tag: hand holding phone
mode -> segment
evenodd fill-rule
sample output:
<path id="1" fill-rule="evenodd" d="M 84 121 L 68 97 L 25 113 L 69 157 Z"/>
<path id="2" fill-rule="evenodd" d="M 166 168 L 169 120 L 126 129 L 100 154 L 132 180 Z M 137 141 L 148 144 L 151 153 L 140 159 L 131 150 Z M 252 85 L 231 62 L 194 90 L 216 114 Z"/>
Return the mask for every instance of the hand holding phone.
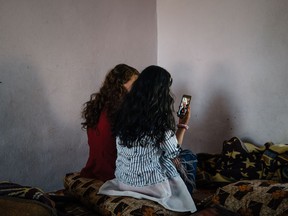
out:
<path id="1" fill-rule="evenodd" d="M 188 108 L 190 104 L 191 98 L 192 98 L 191 95 L 185 95 L 185 93 L 182 97 L 179 107 L 178 112 L 177 110 L 177 115 L 179 118 L 183 118 L 187 113 Z"/>

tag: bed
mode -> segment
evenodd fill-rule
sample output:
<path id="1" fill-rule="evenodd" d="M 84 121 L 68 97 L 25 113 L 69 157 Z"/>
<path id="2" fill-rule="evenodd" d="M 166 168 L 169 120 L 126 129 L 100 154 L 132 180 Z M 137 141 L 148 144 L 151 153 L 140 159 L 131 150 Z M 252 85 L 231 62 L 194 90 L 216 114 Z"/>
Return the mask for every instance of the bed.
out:
<path id="1" fill-rule="evenodd" d="M 193 198 L 198 210 L 196 213 L 180 213 L 169 211 L 153 201 L 128 197 L 121 197 L 101 195 L 97 194 L 99 187 L 104 183 L 99 180 L 80 177 L 79 172 L 67 173 L 63 178 L 63 188 L 53 192 L 44 192 L 38 189 L 23 186 L 7 182 L 0 182 L 0 213 L 5 212 L 5 215 L 10 216 L 19 215 L 19 211 L 24 212 L 20 209 L 31 210 L 28 215 L 32 216 L 36 215 L 51 216 L 89 216 L 96 215 L 123 216 L 127 215 L 142 216 L 148 216 L 205 215 L 217 216 L 242 215 L 258 215 L 262 216 L 269 215 L 277 215 L 281 216 L 288 215 L 288 145 L 284 144 L 280 144 L 266 143 L 260 147 L 248 142 L 247 143 L 236 137 L 234 137 L 229 140 L 223 142 L 222 152 L 218 154 L 201 153 L 197 154 L 198 160 L 197 175 L 196 182 L 197 188 L 193 194 Z"/>

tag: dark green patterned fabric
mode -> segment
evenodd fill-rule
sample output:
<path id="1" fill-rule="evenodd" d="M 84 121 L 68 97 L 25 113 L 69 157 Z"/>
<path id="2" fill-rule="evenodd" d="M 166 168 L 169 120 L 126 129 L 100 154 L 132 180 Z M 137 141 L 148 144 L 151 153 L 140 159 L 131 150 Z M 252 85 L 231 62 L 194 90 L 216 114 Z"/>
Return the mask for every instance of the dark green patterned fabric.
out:
<path id="1" fill-rule="evenodd" d="M 198 153 L 197 156 L 198 163 L 197 164 L 196 183 L 197 188 L 202 187 L 206 187 L 204 188 L 211 187 L 215 187 L 214 182 L 212 182 L 212 177 L 216 175 L 216 164 L 220 157 L 220 154 L 214 154 L 202 153 Z"/>
<path id="2" fill-rule="evenodd" d="M 263 174 L 272 179 L 279 180 L 282 182 L 288 182 L 288 146 L 287 144 L 283 145 L 284 144 L 280 145 L 271 144 L 265 151 L 262 156 L 263 166 Z"/>
<path id="3" fill-rule="evenodd" d="M 256 148 L 251 153 L 246 146 L 241 140 L 235 137 L 223 143 L 223 148 L 221 156 L 217 162 L 216 168 L 217 166 L 216 172 L 227 179 L 232 182 L 243 179 L 262 179 L 264 177 L 262 171 L 263 166 L 261 162 L 261 158 L 263 153 L 265 149 L 263 148 Z"/>
<path id="4" fill-rule="evenodd" d="M 288 182 L 288 144 L 274 144 L 270 142 L 265 143 L 263 146 L 257 146 L 253 144 L 245 142 L 236 137 L 234 137 L 229 140 L 223 142 L 223 148 L 221 153 L 212 155 L 212 154 L 203 153 L 197 154 L 198 162 L 196 184 L 197 186 L 210 185 L 225 184 L 241 180 L 251 180 L 255 179 L 274 180 L 278 182 Z"/>

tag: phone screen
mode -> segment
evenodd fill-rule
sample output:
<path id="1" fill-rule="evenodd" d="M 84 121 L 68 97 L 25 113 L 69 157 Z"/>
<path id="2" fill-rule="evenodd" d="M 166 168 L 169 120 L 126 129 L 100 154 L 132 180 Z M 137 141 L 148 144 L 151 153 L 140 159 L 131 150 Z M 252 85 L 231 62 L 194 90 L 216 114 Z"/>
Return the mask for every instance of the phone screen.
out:
<path id="1" fill-rule="evenodd" d="M 188 108 L 190 104 L 191 99 L 191 95 L 183 95 L 180 103 L 179 108 L 177 112 L 177 116 L 181 118 L 182 118 L 186 115 Z"/>

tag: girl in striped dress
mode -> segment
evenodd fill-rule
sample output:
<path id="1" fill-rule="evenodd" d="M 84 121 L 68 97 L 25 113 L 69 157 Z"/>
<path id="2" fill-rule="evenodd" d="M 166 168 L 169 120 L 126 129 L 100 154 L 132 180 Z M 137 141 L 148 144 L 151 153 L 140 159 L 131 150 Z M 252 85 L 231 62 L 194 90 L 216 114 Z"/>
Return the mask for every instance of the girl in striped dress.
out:
<path id="1" fill-rule="evenodd" d="M 130 92 L 126 95 L 124 100 L 116 114 L 115 121 L 112 127 L 112 131 L 116 137 L 117 156 L 116 165 L 115 178 L 104 183 L 100 189 L 99 194 L 113 195 L 118 196 L 129 196 L 141 199 L 142 198 L 148 199 L 157 202 L 169 210 L 180 212 L 195 212 L 196 208 L 193 200 L 183 180 L 180 176 L 172 160 L 179 155 L 180 149 L 190 116 L 190 106 L 186 115 L 179 122 L 177 131 L 173 111 L 174 101 L 170 91 L 170 87 L 172 83 L 172 78 L 168 71 L 161 67 L 152 65 L 143 70 L 133 85 Z"/>

